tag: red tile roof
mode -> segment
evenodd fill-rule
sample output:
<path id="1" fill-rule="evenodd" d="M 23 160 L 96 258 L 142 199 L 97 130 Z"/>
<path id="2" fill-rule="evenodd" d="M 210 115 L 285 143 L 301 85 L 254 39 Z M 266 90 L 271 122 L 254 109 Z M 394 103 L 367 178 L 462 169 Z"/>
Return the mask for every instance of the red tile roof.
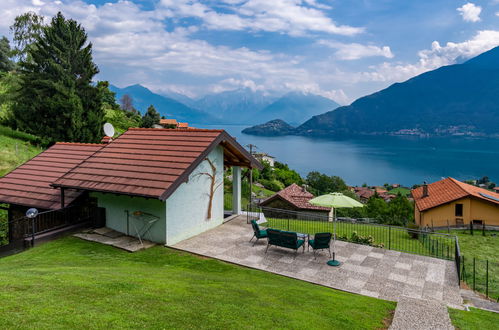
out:
<path id="1" fill-rule="evenodd" d="M 63 143 L 57 143 L 32 159 L 17 168 L 0 179 L 0 202 L 44 209 L 56 209 L 60 208 L 60 190 L 52 188 L 50 184 L 74 167 L 92 155 L 104 146 L 99 144 Z M 69 190 L 65 192 L 65 205 L 70 203 L 82 193 L 74 190 Z"/>
<path id="2" fill-rule="evenodd" d="M 450 177 L 430 184 L 428 184 L 428 196 L 423 197 L 423 187 L 419 187 L 411 191 L 413 197 L 416 205 L 419 211 L 422 211 L 469 196 L 478 198 L 499 205 L 499 194 L 485 189 L 464 183 Z M 481 194 L 497 198 L 498 200 L 486 197 Z"/>
<path id="3" fill-rule="evenodd" d="M 131 128 L 112 142 L 104 146 L 101 150 L 54 182 L 53 186 L 147 197 L 165 200 L 179 185 L 187 180 L 188 176 L 219 143 L 224 146 L 224 157 L 230 157 L 235 161 L 251 163 L 255 167 L 261 166 L 255 159 L 228 134 L 222 130 L 209 130 L 199 129 L 183 130 Z M 234 158 L 235 153 L 239 155 L 239 160 Z"/>
<path id="4" fill-rule="evenodd" d="M 304 189 L 296 184 L 293 184 L 276 193 L 276 194 L 261 202 L 261 205 L 264 206 L 276 198 L 284 200 L 288 202 L 294 206 L 299 209 L 308 210 L 313 210 L 330 211 L 330 208 L 312 205 L 308 201 L 315 197 L 314 195 Z"/>
<path id="5" fill-rule="evenodd" d="M 189 126 L 187 122 L 179 122 L 178 125 L 179 128 L 188 128 Z"/>
<path id="6" fill-rule="evenodd" d="M 176 119 L 160 119 L 160 125 L 177 125 L 178 123 Z"/>

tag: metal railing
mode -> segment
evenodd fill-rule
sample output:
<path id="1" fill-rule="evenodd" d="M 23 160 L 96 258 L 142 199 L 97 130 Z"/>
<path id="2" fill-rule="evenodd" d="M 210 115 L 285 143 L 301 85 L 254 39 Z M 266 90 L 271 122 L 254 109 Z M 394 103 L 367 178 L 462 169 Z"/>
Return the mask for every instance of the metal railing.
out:
<path id="1" fill-rule="evenodd" d="M 96 208 L 84 206 L 72 206 L 61 209 L 41 212 L 34 218 L 23 217 L 16 219 L 12 219 L 8 224 L 8 242 L 2 246 L 7 249 L 9 245 L 16 246 L 25 244 L 27 240 L 32 247 L 35 241 L 35 237 L 51 231 L 53 231 L 75 224 L 91 220 L 95 215 Z"/>
<path id="2" fill-rule="evenodd" d="M 491 262 L 488 260 L 479 259 L 474 257 L 472 258 L 465 258 L 465 256 L 461 256 L 459 261 L 460 271 L 459 270 L 460 279 L 468 285 L 473 291 L 482 293 L 487 298 L 492 298 L 499 302 L 499 263 Z"/>
<path id="3" fill-rule="evenodd" d="M 453 235 L 424 231 L 402 227 L 371 223 L 364 223 L 353 220 L 347 221 L 338 219 L 334 224 L 329 217 L 323 214 L 308 212 L 300 212 L 280 209 L 252 206 L 247 213 L 248 221 L 255 219 L 265 223 L 264 225 L 271 228 L 308 234 L 312 235 L 323 232 L 333 233 L 335 226 L 337 239 L 360 244 L 364 244 L 397 251 L 433 257 L 449 260 L 456 260 L 456 237 Z"/>

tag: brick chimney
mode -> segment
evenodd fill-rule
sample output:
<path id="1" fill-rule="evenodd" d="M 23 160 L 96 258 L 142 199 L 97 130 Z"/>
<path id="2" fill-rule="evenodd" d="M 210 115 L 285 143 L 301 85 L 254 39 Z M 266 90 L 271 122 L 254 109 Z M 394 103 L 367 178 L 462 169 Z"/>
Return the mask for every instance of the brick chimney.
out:
<path id="1" fill-rule="evenodd" d="M 422 197 L 425 198 L 423 197 L 428 197 L 429 195 L 428 190 L 428 186 L 426 182 L 424 182 L 423 185 L 423 192 Z"/>

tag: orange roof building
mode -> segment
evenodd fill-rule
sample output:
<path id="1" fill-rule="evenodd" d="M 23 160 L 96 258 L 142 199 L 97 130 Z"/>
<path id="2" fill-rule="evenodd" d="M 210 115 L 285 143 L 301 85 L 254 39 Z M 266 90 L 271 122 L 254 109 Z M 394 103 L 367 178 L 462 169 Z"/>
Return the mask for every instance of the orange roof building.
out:
<path id="1" fill-rule="evenodd" d="M 437 227 L 466 225 L 472 222 L 495 226 L 499 225 L 499 194 L 489 190 L 464 183 L 450 177 L 427 185 L 426 184 L 411 191 L 415 204 L 415 223 L 422 227 L 426 226 Z"/>

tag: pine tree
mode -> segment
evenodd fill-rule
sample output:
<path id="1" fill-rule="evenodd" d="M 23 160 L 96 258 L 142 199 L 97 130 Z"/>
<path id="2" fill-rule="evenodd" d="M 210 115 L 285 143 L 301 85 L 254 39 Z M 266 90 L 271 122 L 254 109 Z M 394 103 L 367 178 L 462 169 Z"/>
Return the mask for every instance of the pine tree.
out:
<path id="1" fill-rule="evenodd" d="M 158 113 L 153 105 L 150 105 L 142 118 L 142 127 L 148 128 L 152 128 L 155 124 L 159 124 L 160 120 L 160 114 Z"/>
<path id="2" fill-rule="evenodd" d="M 0 40 L 0 73 L 3 72 L 7 72 L 13 69 L 14 68 L 14 64 L 12 60 L 11 59 L 12 54 L 10 46 L 9 41 L 4 35 Z"/>
<path id="3" fill-rule="evenodd" d="M 96 142 L 100 140 L 104 113 L 102 109 L 102 96 L 99 88 L 92 85 L 92 79 L 99 71 L 92 59 L 92 44 L 87 42 L 87 36 L 84 29 L 74 20 L 66 20 L 60 11 L 43 30 L 40 36 L 35 39 L 34 46 L 28 48 L 28 60 L 20 62 L 21 85 L 17 102 L 14 108 L 14 117 L 17 127 L 30 133 L 44 137 L 52 141 L 63 141 Z"/>

